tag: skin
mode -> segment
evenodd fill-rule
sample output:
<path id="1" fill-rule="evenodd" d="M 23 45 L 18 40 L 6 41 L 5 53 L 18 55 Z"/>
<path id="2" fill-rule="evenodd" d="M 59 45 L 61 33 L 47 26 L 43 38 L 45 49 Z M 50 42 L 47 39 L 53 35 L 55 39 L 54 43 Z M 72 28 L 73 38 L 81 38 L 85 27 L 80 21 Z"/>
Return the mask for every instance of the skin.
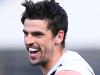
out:
<path id="1" fill-rule="evenodd" d="M 67 70 L 69 71 L 62 71 L 57 73 L 56 75 L 81 75 L 81 74 L 75 71 Z"/>
<path id="2" fill-rule="evenodd" d="M 36 20 L 25 19 L 24 23 L 24 27 L 23 31 L 25 36 L 24 37 L 25 44 L 27 49 L 30 62 L 33 65 L 41 65 L 41 68 L 44 75 L 47 75 L 48 71 L 53 67 L 62 55 L 63 53 L 63 48 L 61 46 L 61 42 L 63 41 L 64 35 L 64 31 L 62 30 L 61 29 L 55 37 L 53 37 L 53 35 L 50 29 L 47 28 L 48 24 L 47 20 L 40 20 L 36 19 Z M 34 48 L 38 50 L 37 52 L 33 52 L 29 51 L 29 48 Z M 57 75 L 65 75 L 63 74 L 58 74 L 61 73 L 60 71 Z"/>

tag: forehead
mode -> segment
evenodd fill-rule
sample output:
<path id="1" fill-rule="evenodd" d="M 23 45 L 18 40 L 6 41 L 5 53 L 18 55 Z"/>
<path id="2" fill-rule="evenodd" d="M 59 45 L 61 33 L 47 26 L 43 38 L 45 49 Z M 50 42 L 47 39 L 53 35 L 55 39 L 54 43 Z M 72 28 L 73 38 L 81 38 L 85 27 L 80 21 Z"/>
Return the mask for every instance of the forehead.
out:
<path id="1" fill-rule="evenodd" d="M 27 30 L 31 30 L 29 31 L 33 30 L 31 31 L 36 30 L 48 30 L 47 26 L 48 24 L 49 23 L 45 20 L 35 20 L 25 19 L 24 25 L 24 29 Z"/>

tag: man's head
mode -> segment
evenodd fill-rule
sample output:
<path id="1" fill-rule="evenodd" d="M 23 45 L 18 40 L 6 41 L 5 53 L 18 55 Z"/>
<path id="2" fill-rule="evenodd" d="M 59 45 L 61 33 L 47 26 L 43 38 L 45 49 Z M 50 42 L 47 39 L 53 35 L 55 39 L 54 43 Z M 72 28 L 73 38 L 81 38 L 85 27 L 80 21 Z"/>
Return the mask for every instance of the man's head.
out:
<path id="1" fill-rule="evenodd" d="M 32 65 L 42 65 L 47 63 L 56 61 L 59 57 L 61 55 L 61 51 L 63 50 L 65 43 L 65 38 L 67 31 L 68 26 L 67 15 L 63 8 L 59 6 L 59 5 L 57 2 L 56 4 L 54 0 L 49 1 L 48 0 L 42 1 L 40 2 L 34 3 L 31 1 L 24 1 L 26 2 L 22 5 L 26 7 L 26 9 L 23 14 L 21 20 L 24 25 L 24 27 L 23 31 L 25 35 L 24 37 L 25 41 L 25 44 L 29 54 L 29 58 Z"/>
<path id="2" fill-rule="evenodd" d="M 64 9 L 57 3 L 53 0 L 48 1 L 50 0 L 45 0 L 40 2 L 34 3 L 30 0 L 31 1 L 27 1 L 25 0 L 25 3 L 21 4 L 26 7 L 26 9 L 22 16 L 21 20 L 24 25 L 25 19 L 35 20 L 37 19 L 41 20 L 44 20 L 48 22 L 48 24 L 47 28 L 51 30 L 53 37 L 55 37 L 61 29 L 62 30 L 64 31 L 64 37 L 62 43 L 61 41 L 61 46 L 64 47 L 65 47 L 65 39 L 68 28 L 68 18 L 66 13 Z"/>

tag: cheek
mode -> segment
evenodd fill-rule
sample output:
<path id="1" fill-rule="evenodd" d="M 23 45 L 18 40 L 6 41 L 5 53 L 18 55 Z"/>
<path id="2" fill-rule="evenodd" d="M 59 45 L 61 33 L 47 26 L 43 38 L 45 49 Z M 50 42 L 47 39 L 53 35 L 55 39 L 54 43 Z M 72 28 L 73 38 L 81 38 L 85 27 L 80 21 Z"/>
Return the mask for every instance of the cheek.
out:
<path id="1" fill-rule="evenodd" d="M 48 38 L 40 39 L 38 41 L 39 45 L 41 49 L 42 55 L 43 56 L 50 56 L 52 54 L 54 45 L 54 40 L 50 38 L 46 37 Z"/>
<path id="2" fill-rule="evenodd" d="M 47 47 L 49 40 L 45 39 L 47 38 L 41 39 L 42 38 L 38 39 L 37 40 L 37 41 L 41 48 L 42 47 Z"/>
<path id="3" fill-rule="evenodd" d="M 42 57 L 46 58 L 50 57 L 52 53 L 52 49 L 50 44 L 45 42 L 43 43 L 46 43 L 41 45 Z"/>
<path id="4" fill-rule="evenodd" d="M 47 49 L 45 53 L 45 58 L 50 59 L 51 58 L 53 54 L 53 50 L 51 49 Z"/>
<path id="5" fill-rule="evenodd" d="M 53 43 L 49 42 L 48 41 L 45 47 L 45 53 L 47 56 L 51 56 L 53 53 L 54 47 Z"/>

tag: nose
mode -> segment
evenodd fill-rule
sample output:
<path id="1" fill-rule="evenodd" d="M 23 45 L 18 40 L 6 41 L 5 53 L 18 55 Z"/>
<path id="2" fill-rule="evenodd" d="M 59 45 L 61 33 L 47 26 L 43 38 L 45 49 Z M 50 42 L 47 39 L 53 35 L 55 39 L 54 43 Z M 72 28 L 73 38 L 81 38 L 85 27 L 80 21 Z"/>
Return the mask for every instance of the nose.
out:
<path id="1" fill-rule="evenodd" d="M 28 46 L 32 46 L 34 43 L 34 39 L 31 34 L 27 34 L 29 35 L 25 36 L 25 44 Z"/>

